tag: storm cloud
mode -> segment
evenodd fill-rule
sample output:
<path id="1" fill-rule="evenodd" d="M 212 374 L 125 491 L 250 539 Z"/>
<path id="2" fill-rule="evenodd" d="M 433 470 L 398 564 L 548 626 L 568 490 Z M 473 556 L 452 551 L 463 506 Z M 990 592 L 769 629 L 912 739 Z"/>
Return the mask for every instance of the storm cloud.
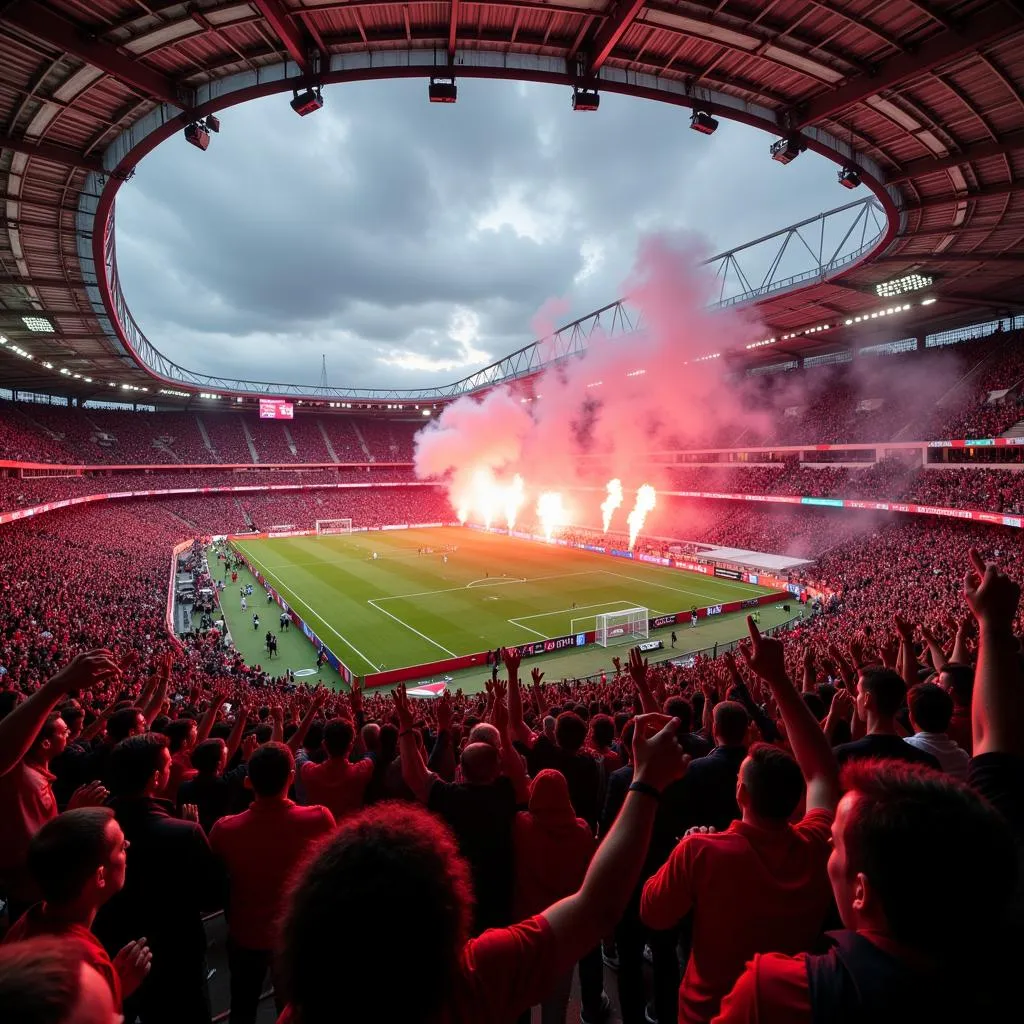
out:
<path id="1" fill-rule="evenodd" d="M 324 110 L 299 120 L 280 96 L 227 110 L 206 154 L 173 137 L 147 158 L 117 199 L 118 260 L 127 298 L 146 334 L 165 354 L 191 370 L 316 385 L 325 353 L 330 385 L 407 388 L 449 383 L 533 340 L 535 326 L 581 315 L 618 297 L 643 236 L 686 229 L 705 237 L 710 251 L 720 251 L 840 203 L 832 166 L 810 153 L 786 169 L 769 161 L 767 135 L 726 121 L 711 140 L 688 130 L 687 110 L 606 94 L 597 114 L 573 114 L 565 88 L 464 80 L 455 106 L 430 106 L 423 82 L 397 81 L 328 88 Z"/>

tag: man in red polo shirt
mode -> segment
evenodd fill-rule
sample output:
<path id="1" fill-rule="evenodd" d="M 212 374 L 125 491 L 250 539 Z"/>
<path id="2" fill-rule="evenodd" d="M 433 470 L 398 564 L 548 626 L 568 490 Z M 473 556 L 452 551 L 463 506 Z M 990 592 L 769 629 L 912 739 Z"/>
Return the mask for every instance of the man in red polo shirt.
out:
<path id="1" fill-rule="evenodd" d="M 112 810 L 106 807 L 92 807 L 67 811 L 43 825 L 31 841 L 28 857 L 29 869 L 43 899 L 15 921 L 4 940 L 5 944 L 45 935 L 53 935 L 72 940 L 80 945 L 83 959 L 98 971 L 108 983 L 115 1006 L 120 1011 L 123 998 L 132 995 L 149 972 L 151 953 L 144 937 L 129 943 L 112 960 L 90 929 L 99 908 L 123 888 L 128 844 Z"/>
<path id="2" fill-rule="evenodd" d="M 346 719 L 336 718 L 327 722 L 323 731 L 323 745 L 329 757 L 321 764 L 309 762 L 302 765 L 301 778 L 309 805 L 321 805 L 329 809 L 337 822 L 358 811 L 363 806 L 365 791 L 374 773 L 375 761 L 370 754 L 354 762 L 350 760 L 355 733 L 353 723 Z"/>
<path id="3" fill-rule="evenodd" d="M 300 807 L 286 797 L 295 775 L 293 754 L 287 745 L 272 742 L 259 747 L 250 758 L 246 786 L 255 793 L 255 800 L 247 811 L 219 819 L 210 832 L 210 846 L 226 867 L 230 892 L 227 909 L 229 966 L 231 974 L 231 1019 L 234 1024 L 252 1024 L 255 1020 L 264 979 L 273 959 L 285 895 L 293 870 L 317 840 L 333 831 L 335 823 L 330 811 L 322 806 Z M 275 995 L 280 999 L 283 987 L 275 983 Z"/>
<path id="4" fill-rule="evenodd" d="M 1021 588 L 971 549 L 971 567 L 964 580 L 965 597 L 980 626 L 973 717 L 976 742 L 967 786 L 926 768 L 896 761 L 861 761 L 845 766 L 841 779 L 845 792 L 836 810 L 829 875 L 844 930 L 829 934 L 833 946 L 827 954 L 789 957 L 774 953 L 755 955 L 723 1003 L 714 1024 L 801 1024 L 837 1020 L 858 1024 L 898 1021 L 954 1022 L 999 1019 L 1016 1000 L 1017 946 L 1004 941 L 1008 924 L 1020 929 L 1020 891 L 1014 845 L 1024 833 L 1024 689 L 1014 628 Z M 990 804 L 971 787 L 983 790 Z"/>
<path id="5" fill-rule="evenodd" d="M 680 1024 L 707 1024 L 751 957 L 761 951 L 801 952 L 812 947 L 824 923 L 831 897 L 827 873 L 831 821 L 839 797 L 837 761 L 822 730 L 786 673 L 783 644 L 762 635 L 748 616 L 751 648 L 744 651 L 751 667 L 767 682 L 781 714 L 796 760 L 778 748 L 763 743 L 752 746 L 740 767 L 735 796 L 743 817 L 721 833 L 697 832 L 682 839 L 662 868 L 644 885 L 640 918 L 650 929 L 663 930 L 675 927 L 687 914 L 693 913 L 692 950 L 679 991 Z M 797 825 L 788 824 L 805 792 L 807 813 Z"/>

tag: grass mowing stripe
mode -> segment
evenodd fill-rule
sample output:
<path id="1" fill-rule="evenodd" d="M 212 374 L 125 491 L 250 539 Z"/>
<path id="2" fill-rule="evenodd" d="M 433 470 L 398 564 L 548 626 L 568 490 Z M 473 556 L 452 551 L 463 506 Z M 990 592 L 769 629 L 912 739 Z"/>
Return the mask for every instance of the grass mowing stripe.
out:
<path id="1" fill-rule="evenodd" d="M 367 603 L 379 611 L 437 648 L 452 658 L 458 657 L 455 654 L 418 630 L 414 627 L 384 609 L 379 607 L 374 599 L 368 599 Z"/>
<path id="2" fill-rule="evenodd" d="M 251 552 L 244 548 L 247 556 L 260 570 L 265 577 L 272 577 L 277 583 L 279 593 L 288 598 L 289 602 L 294 605 L 300 605 L 315 616 L 323 626 L 337 637 L 353 652 L 375 671 L 379 671 L 379 667 L 368 658 L 322 616 L 306 602 L 293 593 L 285 586 L 277 575 L 263 565 Z"/>

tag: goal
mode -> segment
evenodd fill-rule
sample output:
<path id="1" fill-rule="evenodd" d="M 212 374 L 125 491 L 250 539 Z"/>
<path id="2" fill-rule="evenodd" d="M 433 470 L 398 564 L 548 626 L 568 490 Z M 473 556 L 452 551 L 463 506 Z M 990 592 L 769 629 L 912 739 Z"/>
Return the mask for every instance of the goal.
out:
<path id="1" fill-rule="evenodd" d="M 340 518 L 336 519 L 317 520 L 315 524 L 316 531 L 316 535 L 347 534 L 352 534 L 352 518 Z"/>
<path id="2" fill-rule="evenodd" d="M 648 609 L 644 607 L 634 607 L 618 611 L 602 613 L 595 616 L 595 642 L 599 645 L 605 647 L 638 639 L 645 639 L 649 638 Z"/>

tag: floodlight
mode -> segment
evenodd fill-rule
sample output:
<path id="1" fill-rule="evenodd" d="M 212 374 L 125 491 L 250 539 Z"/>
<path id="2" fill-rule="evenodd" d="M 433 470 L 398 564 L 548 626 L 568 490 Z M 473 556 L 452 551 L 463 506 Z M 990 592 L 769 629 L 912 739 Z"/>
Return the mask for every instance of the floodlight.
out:
<path id="1" fill-rule="evenodd" d="M 300 116 L 305 116 L 322 108 L 323 102 L 321 90 L 318 86 L 315 91 L 308 88 L 302 92 L 295 90 L 289 106 Z"/>
<path id="2" fill-rule="evenodd" d="M 200 123 L 191 123 L 184 129 L 184 136 L 189 143 L 203 151 L 208 148 L 210 137 L 206 127 Z"/>
<path id="3" fill-rule="evenodd" d="M 838 173 L 838 181 L 844 187 L 851 190 L 857 188 L 861 183 L 859 172 L 855 167 L 847 167 Z"/>
<path id="4" fill-rule="evenodd" d="M 215 133 L 219 133 L 220 129 L 220 120 L 213 114 L 209 114 L 205 120 L 206 129 Z"/>
<path id="5" fill-rule="evenodd" d="M 771 157 L 775 161 L 785 165 L 793 161 L 806 147 L 802 139 L 799 135 L 794 134 L 773 143 L 770 148 Z"/>
<path id="6" fill-rule="evenodd" d="M 719 128 L 719 122 L 707 112 L 700 110 L 694 110 L 691 116 L 690 123 L 690 128 L 704 135 L 712 135 Z"/>
<path id="7" fill-rule="evenodd" d="M 934 281 L 933 276 L 917 273 L 911 273 L 876 285 L 875 289 L 878 296 L 882 298 L 890 298 L 930 287 Z"/>
<path id="8" fill-rule="evenodd" d="M 54 328 L 52 322 L 45 317 L 28 315 L 20 317 L 24 324 L 30 331 L 44 333 L 54 333 Z"/>
<path id="9" fill-rule="evenodd" d="M 584 88 L 576 87 L 573 92 L 572 101 L 572 109 L 575 111 L 596 111 L 599 109 L 600 97 L 598 91 L 592 88 Z"/>
<path id="10" fill-rule="evenodd" d="M 454 78 L 450 79 L 439 79 L 431 78 L 428 89 L 428 98 L 431 103 L 454 104 L 457 99 L 457 88 Z"/>

